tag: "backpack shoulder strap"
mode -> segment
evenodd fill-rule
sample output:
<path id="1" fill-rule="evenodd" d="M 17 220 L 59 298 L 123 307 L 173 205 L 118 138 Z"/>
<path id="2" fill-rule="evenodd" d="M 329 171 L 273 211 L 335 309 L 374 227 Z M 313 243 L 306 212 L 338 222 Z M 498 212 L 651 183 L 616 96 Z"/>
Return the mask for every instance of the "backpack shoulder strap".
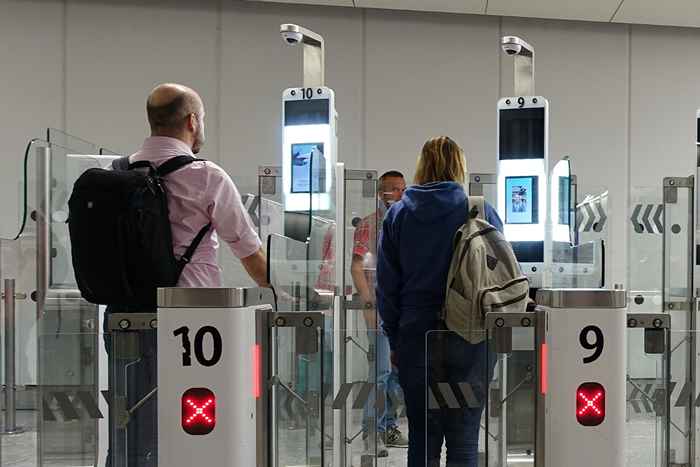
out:
<path id="1" fill-rule="evenodd" d="M 469 219 L 480 219 L 486 222 L 485 211 L 485 200 L 483 196 L 468 196 L 469 215 Z"/>
<path id="2" fill-rule="evenodd" d="M 121 170 L 125 171 L 130 169 L 129 156 L 123 156 L 125 157 L 121 157 L 114 160 L 113 161 L 111 165 L 114 170 Z"/>
<path id="3" fill-rule="evenodd" d="M 207 233 L 212 228 L 212 223 L 209 223 L 202 228 L 198 233 L 183 255 L 182 255 L 178 261 L 178 265 L 179 269 L 178 275 L 182 273 L 182 271 L 186 265 L 190 262 L 195 252 Z"/>
<path id="4" fill-rule="evenodd" d="M 204 159 L 198 159 L 188 155 L 183 155 L 179 156 L 176 156 L 169 159 L 165 162 L 160 165 L 156 170 L 158 176 L 163 177 L 180 169 L 196 161 L 204 161 Z"/>

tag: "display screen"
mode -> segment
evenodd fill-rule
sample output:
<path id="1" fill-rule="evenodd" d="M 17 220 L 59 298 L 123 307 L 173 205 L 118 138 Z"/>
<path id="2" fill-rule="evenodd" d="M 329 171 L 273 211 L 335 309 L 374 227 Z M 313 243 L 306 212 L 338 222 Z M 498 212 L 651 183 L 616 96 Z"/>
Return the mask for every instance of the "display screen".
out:
<path id="1" fill-rule="evenodd" d="M 329 124 L 329 99 L 314 99 L 312 100 L 301 100 L 285 101 L 285 105 L 284 126 L 304 125 Z"/>
<path id="2" fill-rule="evenodd" d="M 291 193 L 318 193 L 325 189 L 326 163 L 324 153 L 324 143 L 301 143 L 301 144 L 291 144 Z"/>
<path id="3" fill-rule="evenodd" d="M 210 433 L 214 430 L 216 423 L 216 398 L 212 391 L 206 388 L 191 388 L 184 393 L 181 399 L 181 425 L 184 431 L 191 435 L 205 435 Z"/>
<path id="4" fill-rule="evenodd" d="M 578 387 L 576 397 L 576 416 L 579 423 L 584 426 L 597 426 L 603 423 L 605 419 L 606 404 L 605 403 L 605 389 L 601 384 L 593 382 L 587 382 Z"/>
<path id="5" fill-rule="evenodd" d="M 560 225 L 570 225 L 570 177 L 560 176 L 558 182 L 559 195 L 558 206 L 559 206 L 558 221 Z"/>
<path id="6" fill-rule="evenodd" d="M 522 109 L 503 109 L 499 111 L 499 160 L 532 159 L 543 159 L 545 155 L 545 108 L 524 108 Z"/>
<path id="7" fill-rule="evenodd" d="M 538 177 L 534 176 L 525 176 L 521 177 L 505 177 L 506 224 L 538 224 Z"/>

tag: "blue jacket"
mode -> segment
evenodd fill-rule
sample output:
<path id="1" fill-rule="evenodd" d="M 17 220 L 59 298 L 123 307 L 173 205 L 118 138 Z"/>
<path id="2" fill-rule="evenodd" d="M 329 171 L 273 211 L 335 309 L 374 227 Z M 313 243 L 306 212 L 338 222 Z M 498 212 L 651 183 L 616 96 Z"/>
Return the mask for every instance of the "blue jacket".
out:
<path id="1" fill-rule="evenodd" d="M 379 239 L 377 270 L 377 309 L 393 350 L 399 329 L 407 327 L 418 334 L 434 328 L 444 303 L 445 285 L 453 251 L 453 239 L 456 232 L 466 221 L 468 212 L 466 195 L 461 185 L 454 182 L 437 182 L 424 185 L 413 186 L 406 190 L 402 199 L 390 208 L 384 220 Z M 492 206 L 486 204 L 485 211 L 486 220 L 502 232 L 504 226 Z"/>

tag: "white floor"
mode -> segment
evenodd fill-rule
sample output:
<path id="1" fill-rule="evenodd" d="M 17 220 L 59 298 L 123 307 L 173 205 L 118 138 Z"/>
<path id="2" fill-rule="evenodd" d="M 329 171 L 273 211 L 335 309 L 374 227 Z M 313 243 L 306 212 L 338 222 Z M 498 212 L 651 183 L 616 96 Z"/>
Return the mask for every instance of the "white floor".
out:
<path id="1" fill-rule="evenodd" d="M 2 444 L 0 452 L 0 466 L 5 467 L 37 467 L 37 442 L 35 413 L 20 410 L 18 414 L 18 425 L 28 428 L 28 432 L 18 435 L 0 437 Z M 657 467 L 654 441 L 656 437 L 656 423 L 654 418 L 646 417 L 638 417 L 630 420 L 628 424 L 627 467 Z M 305 467 L 306 445 L 305 440 L 306 430 L 280 430 L 280 446 L 278 451 L 282 467 Z M 376 467 L 405 467 L 407 449 L 394 448 L 389 450 L 389 457 L 378 459 Z M 85 463 L 69 456 L 52 455 L 41 467 L 84 467 Z M 375 467 L 373 462 L 362 465 L 364 446 L 360 435 L 351 445 L 352 460 L 351 467 Z M 525 456 L 513 455 L 506 467 L 525 467 L 533 465 Z M 406 434 L 405 420 L 402 420 L 401 428 Z M 328 446 L 327 456 L 332 455 L 332 449 Z M 72 429 L 68 423 L 65 428 L 67 432 Z M 68 432 L 65 437 L 70 438 Z"/>

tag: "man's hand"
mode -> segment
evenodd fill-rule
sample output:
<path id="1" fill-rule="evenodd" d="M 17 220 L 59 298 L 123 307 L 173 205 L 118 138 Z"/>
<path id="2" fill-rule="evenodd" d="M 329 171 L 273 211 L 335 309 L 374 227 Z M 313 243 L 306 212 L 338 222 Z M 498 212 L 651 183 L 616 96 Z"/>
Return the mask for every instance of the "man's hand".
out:
<path id="1" fill-rule="evenodd" d="M 399 363 L 398 358 L 396 351 L 392 350 L 390 352 L 390 360 L 393 366 L 398 368 Z"/>

